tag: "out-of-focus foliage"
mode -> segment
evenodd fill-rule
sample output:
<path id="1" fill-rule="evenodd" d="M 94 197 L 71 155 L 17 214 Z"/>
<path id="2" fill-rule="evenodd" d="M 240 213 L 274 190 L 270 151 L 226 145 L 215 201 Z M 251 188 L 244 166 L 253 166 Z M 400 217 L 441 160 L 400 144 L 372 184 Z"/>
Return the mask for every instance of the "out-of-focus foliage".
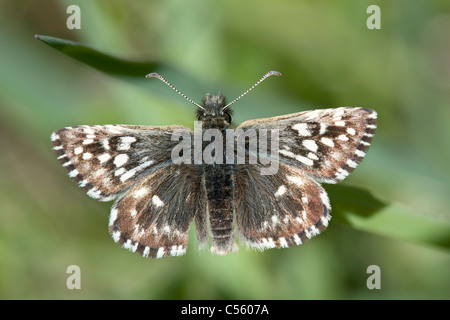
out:
<path id="1" fill-rule="evenodd" d="M 449 95 L 450 83 L 450 5 L 445 1 L 370 1 L 213 1 L 75 1 L 81 8 L 81 30 L 67 30 L 66 25 L 68 1 L 21 1 L 5 1 L 0 4 L 0 42 L 0 218 L 0 298 L 85 298 L 202 299 L 421 298 L 450 298 L 450 213 L 450 169 Z M 334 217 L 327 231 L 300 247 L 261 253 L 245 250 L 222 258 L 196 251 L 195 233 L 191 232 L 189 251 L 184 257 L 148 261 L 116 246 L 107 233 L 107 216 L 111 203 L 99 203 L 89 198 L 71 182 L 52 154 L 48 137 L 53 130 L 69 125 L 119 123 L 157 125 L 180 124 L 192 127 L 194 108 L 158 81 L 144 78 L 151 70 L 138 71 L 147 66 L 161 73 L 188 96 L 198 101 L 204 93 L 221 91 L 232 99 L 244 91 L 269 69 L 280 70 L 284 77 L 268 80 L 235 106 L 235 122 L 322 107 L 361 106 L 374 108 L 379 113 L 379 127 L 373 144 L 365 160 L 342 185 L 328 186 Z M 33 38 L 36 32 L 84 44 L 90 60 L 57 47 L 61 52 L 104 72 L 98 71 L 63 55 Z M 66 268 L 72 264 L 80 265 L 82 273 L 82 290 L 68 290 Z M 377 3 L 381 9 L 381 31 L 366 28 L 367 6 Z M 368 290 L 366 268 L 374 264 L 381 267 L 382 290 Z M 123 63 L 118 70 L 114 61 Z"/>

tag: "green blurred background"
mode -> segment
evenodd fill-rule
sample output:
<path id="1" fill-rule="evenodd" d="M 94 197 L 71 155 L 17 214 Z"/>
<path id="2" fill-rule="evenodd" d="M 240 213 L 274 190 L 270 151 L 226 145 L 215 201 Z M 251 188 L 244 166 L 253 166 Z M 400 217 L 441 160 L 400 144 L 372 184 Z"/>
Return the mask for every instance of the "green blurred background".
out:
<path id="1" fill-rule="evenodd" d="M 114 0 L 102 1 L 11 0 L 0 3 L 0 299 L 391 299 L 450 299 L 450 199 L 450 129 L 450 2 L 446 0 L 386 1 L 336 0 L 312 1 L 287 0 L 217 1 L 195 0 L 124 1 Z M 154 61 L 160 63 L 157 70 L 189 97 L 197 101 L 207 92 L 221 91 L 231 99 L 243 92 L 268 70 L 279 70 L 284 76 L 267 80 L 234 106 L 236 122 L 323 107 L 358 106 L 375 108 L 379 115 L 378 132 L 365 160 L 342 184 L 367 190 L 387 206 L 368 217 L 353 215 L 351 206 L 334 209 L 338 216 L 323 234 L 296 248 L 255 252 L 241 247 L 239 252 L 222 257 L 196 251 L 197 243 L 192 231 L 187 254 L 180 258 L 145 259 L 117 246 L 108 234 L 107 223 L 111 203 L 100 203 L 90 198 L 71 181 L 52 153 L 49 138 L 51 132 L 62 127 L 83 124 L 193 125 L 195 108 L 157 80 L 144 78 L 145 74 L 156 70 L 144 70 L 141 77 L 115 77 L 98 71 L 60 53 L 34 38 L 36 33 L 77 41 L 108 54 L 133 61 Z M 381 9 L 381 31 L 366 28 L 367 7 L 376 3 Z M 81 30 L 68 30 L 66 9 L 72 3 L 81 8 Z M 81 290 L 67 290 L 67 267 L 74 264 L 81 267 Z M 366 286 L 368 265 L 378 265 L 381 269 L 381 290 L 369 290 Z"/>

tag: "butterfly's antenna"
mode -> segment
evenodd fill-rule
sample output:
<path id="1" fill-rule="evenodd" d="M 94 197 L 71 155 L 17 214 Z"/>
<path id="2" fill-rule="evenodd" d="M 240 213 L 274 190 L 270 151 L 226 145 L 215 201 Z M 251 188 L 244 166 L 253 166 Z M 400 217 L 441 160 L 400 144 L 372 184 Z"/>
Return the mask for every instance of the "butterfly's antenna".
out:
<path id="1" fill-rule="evenodd" d="M 195 102 L 189 98 L 177 89 L 161 75 L 158 73 L 151 73 L 147 75 L 146 74 L 146 78 L 157 78 L 162 81 L 179 94 L 191 103 L 203 110 L 205 110 L 201 105 Z"/>
<path id="2" fill-rule="evenodd" d="M 274 75 L 279 76 L 283 75 L 280 72 L 276 71 L 269 71 L 251 87 L 246 91 L 238 97 L 224 107 L 223 110 L 227 109 L 230 106 L 239 100 L 248 93 L 252 90 L 263 81 L 270 76 Z"/>

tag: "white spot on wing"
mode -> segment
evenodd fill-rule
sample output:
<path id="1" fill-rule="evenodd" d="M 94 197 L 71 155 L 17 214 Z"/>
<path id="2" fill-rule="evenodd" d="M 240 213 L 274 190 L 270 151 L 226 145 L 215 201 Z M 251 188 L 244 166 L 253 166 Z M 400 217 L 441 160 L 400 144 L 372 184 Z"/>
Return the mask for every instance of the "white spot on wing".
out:
<path id="1" fill-rule="evenodd" d="M 331 210 L 331 208 L 328 196 L 327 196 L 326 192 L 320 192 L 320 197 L 322 201 L 322 202 L 328 210 Z"/>
<path id="2" fill-rule="evenodd" d="M 325 133 L 328 127 L 328 124 L 324 123 L 320 123 L 320 129 L 319 134 L 322 135 Z"/>
<path id="3" fill-rule="evenodd" d="M 117 196 L 115 195 L 108 195 L 110 196 L 105 196 L 99 197 L 99 201 L 106 202 L 116 199 Z"/>
<path id="4" fill-rule="evenodd" d="M 311 132 L 307 129 L 308 125 L 307 123 L 298 123 L 291 127 L 295 130 L 298 131 L 299 135 L 302 136 L 311 136 Z"/>
<path id="5" fill-rule="evenodd" d="M 336 179 L 341 180 L 345 179 L 349 174 L 349 172 L 341 168 L 337 171 Z"/>
<path id="6" fill-rule="evenodd" d="M 268 242 L 266 243 L 267 247 L 265 248 L 275 248 L 276 246 L 272 238 L 268 238 L 266 241 Z M 265 239 L 266 238 L 262 239 L 265 240 Z"/>
<path id="7" fill-rule="evenodd" d="M 366 153 L 360 150 L 356 150 L 355 153 L 358 157 L 363 157 L 367 154 Z"/>
<path id="8" fill-rule="evenodd" d="M 79 186 L 82 188 L 85 187 L 88 182 L 85 178 L 84 180 L 83 180 L 79 182 Z"/>
<path id="9" fill-rule="evenodd" d="M 157 207 L 162 207 L 164 204 L 164 202 L 156 195 L 155 194 L 152 198 L 152 203 Z"/>
<path id="10" fill-rule="evenodd" d="M 84 133 L 93 135 L 94 133 L 95 135 L 95 132 L 92 128 L 88 127 L 84 127 L 83 130 Z"/>
<path id="11" fill-rule="evenodd" d="M 289 151 L 285 150 L 281 150 L 278 152 L 286 156 L 294 159 L 306 165 L 311 166 L 314 164 L 314 161 L 310 159 L 300 155 L 297 155 Z"/>
<path id="12" fill-rule="evenodd" d="M 117 218 L 118 212 L 117 208 L 113 207 L 110 214 L 109 222 L 109 226 L 112 226 L 115 221 Z"/>
<path id="13" fill-rule="evenodd" d="M 276 196 L 274 197 L 278 197 L 283 195 L 286 191 L 286 187 L 283 185 L 281 185 L 278 189 L 274 195 Z"/>
<path id="14" fill-rule="evenodd" d="M 307 221 L 307 217 L 305 209 L 303 212 L 302 210 L 302 219 L 303 221 Z"/>
<path id="15" fill-rule="evenodd" d="M 321 218 L 322 224 L 326 227 L 327 227 L 329 223 L 327 217 L 326 219 L 323 215 Z"/>
<path id="16" fill-rule="evenodd" d="M 284 237 L 280 237 L 279 240 L 279 244 L 280 242 L 281 247 L 285 248 L 289 247 L 288 246 L 286 239 Z"/>
<path id="17" fill-rule="evenodd" d="M 115 163 L 116 167 L 120 167 L 122 166 L 128 161 L 129 157 L 127 154 L 120 154 L 116 156 L 115 155 L 114 161 L 114 165 Z"/>
<path id="18" fill-rule="evenodd" d="M 92 139 L 86 139 L 84 140 L 83 140 L 82 144 L 84 145 L 91 144 L 95 141 Z"/>
<path id="19" fill-rule="evenodd" d="M 132 241 L 133 240 L 129 239 L 121 246 L 126 249 L 131 250 L 132 242 Z"/>
<path id="20" fill-rule="evenodd" d="M 51 141 L 55 141 L 59 139 L 60 139 L 59 135 L 54 132 L 51 134 Z"/>
<path id="21" fill-rule="evenodd" d="M 320 141 L 325 145 L 326 145 L 330 147 L 334 147 L 334 141 L 333 143 L 332 139 L 326 137 L 322 137 Z"/>
<path id="22" fill-rule="evenodd" d="M 109 143 L 109 142 L 108 138 L 105 138 L 101 140 L 102 145 L 105 150 L 110 150 Z"/>
<path id="23" fill-rule="evenodd" d="M 134 168 L 123 174 L 120 178 L 121 181 L 123 182 L 127 180 L 133 176 L 138 172 L 148 167 L 152 164 L 153 164 L 153 161 L 149 160 L 151 161 L 147 161 Z"/>
<path id="24" fill-rule="evenodd" d="M 348 160 L 347 163 L 347 165 L 351 167 L 352 168 L 356 168 L 357 164 L 357 163 L 351 160 Z"/>
<path id="25" fill-rule="evenodd" d="M 145 187 L 143 187 L 139 189 L 134 192 L 134 195 L 133 193 L 134 198 L 139 198 L 145 195 L 149 192 L 149 188 Z"/>
<path id="26" fill-rule="evenodd" d="M 112 234 L 112 236 L 113 240 L 117 243 L 120 239 L 120 235 L 121 235 L 120 231 L 114 231 Z"/>
<path id="27" fill-rule="evenodd" d="M 271 218 L 272 222 L 274 225 L 279 224 L 279 221 L 277 216 L 275 215 L 274 214 Z"/>
<path id="28" fill-rule="evenodd" d="M 75 169 L 69 172 L 69 177 L 73 178 L 77 176 L 79 172 L 77 171 L 79 170 Z"/>
<path id="29" fill-rule="evenodd" d="M 344 114 L 345 113 L 343 109 L 339 108 L 338 108 L 334 114 L 334 117 L 342 117 Z"/>
<path id="30" fill-rule="evenodd" d="M 131 148 L 131 144 L 134 142 L 136 142 L 136 138 L 134 137 L 125 136 L 120 138 L 120 142 L 118 146 L 117 145 L 117 150 L 128 150 Z"/>
<path id="31" fill-rule="evenodd" d="M 92 158 L 92 154 L 87 152 L 85 153 L 84 153 L 82 157 L 84 161 L 85 160 L 88 160 Z"/>
<path id="32" fill-rule="evenodd" d="M 298 186 L 302 186 L 303 184 L 303 180 L 300 178 L 296 176 L 287 176 L 287 179 L 291 182 Z"/>
<path id="33" fill-rule="evenodd" d="M 105 153 L 99 156 L 98 157 L 98 158 L 101 164 L 102 163 L 103 163 L 107 161 L 111 158 L 111 155 L 109 153 Z"/>
<path id="34" fill-rule="evenodd" d="M 162 258 L 164 255 L 164 248 L 162 247 L 160 247 L 157 252 L 156 258 Z"/>
<path id="35" fill-rule="evenodd" d="M 122 175 L 126 171 L 125 168 L 122 167 L 122 168 L 117 169 L 114 174 L 116 176 Z"/>
<path id="36" fill-rule="evenodd" d="M 113 125 L 107 125 L 105 126 L 108 132 L 115 134 L 121 134 L 122 132 L 121 128 Z"/>
<path id="37" fill-rule="evenodd" d="M 310 152 L 309 152 L 307 156 L 309 158 L 313 160 L 319 160 L 318 156 L 314 153 Z"/>
<path id="38" fill-rule="evenodd" d="M 94 187 L 88 191 L 87 190 L 87 194 L 91 197 L 95 199 L 99 199 L 100 197 L 101 192 L 98 188 Z"/>
<path id="39" fill-rule="evenodd" d="M 172 245 L 171 252 L 171 256 L 180 256 L 184 254 L 186 250 L 184 249 L 182 245 L 177 245 L 179 246 L 174 245 L 173 247 Z"/>
<path id="40" fill-rule="evenodd" d="M 314 225 L 310 227 L 312 233 L 312 237 L 313 236 L 320 234 L 319 228 L 318 230 Z"/>
<path id="41" fill-rule="evenodd" d="M 309 140 L 310 139 L 306 140 L 302 140 L 304 141 L 302 143 L 304 147 L 313 152 L 317 152 L 318 148 L 318 147 L 315 141 L 313 140 Z"/>
<path id="42" fill-rule="evenodd" d="M 311 239 L 312 235 L 310 233 L 308 229 L 305 229 L 304 231 L 307 238 L 310 239 Z"/>
<path id="43" fill-rule="evenodd" d="M 121 181 L 123 182 L 127 180 L 133 176 L 134 176 L 135 172 L 136 171 L 130 170 L 125 173 L 124 172 L 120 178 Z"/>
<path id="44" fill-rule="evenodd" d="M 323 111 L 321 110 L 314 110 L 312 111 L 308 111 L 307 114 L 306 119 L 309 120 L 314 119 L 320 116 Z"/>

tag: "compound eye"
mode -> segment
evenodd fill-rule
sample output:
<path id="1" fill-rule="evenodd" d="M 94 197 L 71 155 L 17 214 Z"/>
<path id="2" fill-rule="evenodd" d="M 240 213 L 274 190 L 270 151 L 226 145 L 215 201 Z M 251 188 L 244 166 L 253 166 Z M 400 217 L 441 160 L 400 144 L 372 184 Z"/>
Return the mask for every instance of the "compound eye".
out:
<path id="1" fill-rule="evenodd" d="M 224 112 L 225 120 L 227 123 L 231 123 L 231 119 L 232 121 L 231 117 L 230 113 L 229 113 L 226 111 Z"/>
<path id="2" fill-rule="evenodd" d="M 205 114 L 202 110 L 198 110 L 197 113 L 197 120 L 199 120 L 200 122 L 201 118 L 203 118 Z"/>

